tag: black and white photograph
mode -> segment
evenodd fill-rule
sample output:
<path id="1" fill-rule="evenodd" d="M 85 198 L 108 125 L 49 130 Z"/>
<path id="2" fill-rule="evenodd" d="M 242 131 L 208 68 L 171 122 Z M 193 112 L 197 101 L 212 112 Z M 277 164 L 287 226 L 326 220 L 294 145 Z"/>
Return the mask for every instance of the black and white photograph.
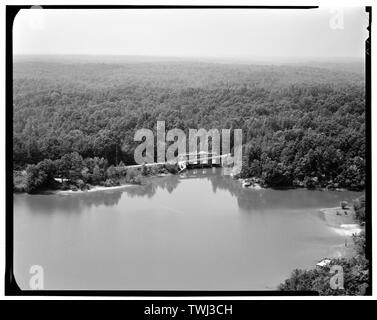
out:
<path id="1" fill-rule="evenodd" d="M 88 291 L 118 292 L 130 295 L 203 293 L 213 295 L 229 292 L 235 295 L 371 296 L 371 190 L 370 7 L 177 7 L 136 6 L 132 7 L 59 7 L 30 4 L 21 8 L 7 6 L 7 17 L 13 15 L 12 25 L 7 25 L 7 86 L 7 200 L 7 251 L 5 284 L 12 294 Z M 160 312 L 150 308 L 145 313 Z"/>

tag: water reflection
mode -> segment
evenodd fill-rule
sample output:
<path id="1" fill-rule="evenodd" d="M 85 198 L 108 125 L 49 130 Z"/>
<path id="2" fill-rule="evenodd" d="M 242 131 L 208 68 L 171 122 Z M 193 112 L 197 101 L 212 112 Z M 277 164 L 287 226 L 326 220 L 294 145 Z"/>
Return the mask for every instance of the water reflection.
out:
<path id="1" fill-rule="evenodd" d="M 102 205 L 109 206 L 117 205 L 122 195 L 122 190 L 113 190 L 110 192 L 92 192 L 72 194 L 37 195 L 16 195 L 14 198 L 14 207 L 23 207 L 34 214 L 52 214 L 57 212 L 61 212 L 71 214 L 79 214 L 84 208 L 97 207 Z"/>
<path id="2" fill-rule="evenodd" d="M 256 189 L 245 188 L 236 180 L 220 174 L 216 174 L 207 177 L 212 184 L 214 193 L 218 190 L 225 190 L 237 198 L 238 205 L 241 211 L 250 212 L 260 212 L 266 209 L 270 210 L 275 209 L 277 210 L 281 208 L 288 209 L 317 208 L 323 208 L 327 206 L 337 206 L 341 200 L 351 201 L 362 194 L 359 192 L 352 192 L 348 191 L 344 192 L 332 191 L 316 191 L 304 189 L 288 189 L 284 190 L 266 189 L 254 190 Z"/>
<path id="3" fill-rule="evenodd" d="M 150 198 L 154 196 L 158 189 L 165 190 L 170 194 L 177 188 L 180 181 L 180 176 L 176 175 L 172 175 L 170 176 L 150 178 L 146 184 L 138 187 L 139 188 L 128 188 L 124 191 L 131 197 L 145 197 Z"/>
<path id="4" fill-rule="evenodd" d="M 221 168 L 212 168 L 214 169 L 194 170 L 188 171 L 181 175 L 174 175 L 163 177 L 155 177 L 148 180 L 147 184 L 139 186 L 126 186 L 121 189 L 113 189 L 101 191 L 78 193 L 65 193 L 50 195 L 16 195 L 14 201 L 15 205 L 23 206 L 27 206 L 28 210 L 34 213 L 48 214 L 56 212 L 66 212 L 72 214 L 78 213 L 85 209 L 93 207 L 105 206 L 110 207 L 117 205 L 124 194 L 129 198 L 146 198 L 150 199 L 156 195 L 159 190 L 167 191 L 171 196 L 182 180 L 183 181 L 193 179 L 202 180 L 202 183 L 210 183 L 213 195 L 220 191 L 225 191 L 229 193 L 236 199 L 240 212 L 262 212 L 265 210 L 278 210 L 282 208 L 295 210 L 305 208 L 321 208 L 338 205 L 339 201 L 351 201 L 361 195 L 358 192 L 314 191 L 303 189 L 297 189 L 279 190 L 267 189 L 255 190 L 247 188 L 243 188 L 239 182 L 222 173 Z M 189 199 L 190 195 L 188 192 L 187 196 Z"/>
<path id="5" fill-rule="evenodd" d="M 127 187 L 94 192 L 46 195 L 14 195 L 14 255 L 15 277 L 21 288 L 27 289 L 30 278 L 30 266 L 37 263 L 45 268 L 45 288 L 56 289 L 204 290 L 252 290 L 272 288 L 285 279 L 294 268 L 312 268 L 319 259 L 329 255 L 331 248 L 344 244 L 343 238 L 332 230 L 310 209 L 334 206 L 341 200 L 356 197 L 357 193 L 343 192 L 323 192 L 303 190 L 254 190 L 241 188 L 240 183 L 221 173 L 221 169 L 210 170 L 187 171 L 184 175 L 151 178 L 148 185 Z"/>

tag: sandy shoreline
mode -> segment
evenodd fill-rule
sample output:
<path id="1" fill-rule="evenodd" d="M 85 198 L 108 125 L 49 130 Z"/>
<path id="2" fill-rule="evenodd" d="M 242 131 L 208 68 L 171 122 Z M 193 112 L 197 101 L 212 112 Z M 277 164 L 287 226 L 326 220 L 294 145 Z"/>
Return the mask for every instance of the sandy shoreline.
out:
<path id="1" fill-rule="evenodd" d="M 54 193 L 59 194 L 72 194 L 87 193 L 101 191 L 113 190 L 122 189 L 128 187 L 137 186 L 139 185 L 133 184 L 126 184 L 124 185 L 107 187 L 101 186 L 92 186 L 91 189 L 87 190 L 75 190 L 77 191 L 71 190 L 58 190 L 54 191 Z"/>
<path id="2" fill-rule="evenodd" d="M 340 227 L 346 229 L 352 229 L 351 226 L 356 229 L 360 229 L 362 228 L 357 222 L 355 217 L 355 213 L 353 208 L 348 207 L 345 209 L 343 209 L 339 207 L 334 207 L 332 208 L 326 208 L 320 209 L 320 210 L 329 226 L 336 227 Z"/>
<path id="3" fill-rule="evenodd" d="M 91 192 L 104 191 L 121 189 L 134 186 L 140 186 L 143 184 L 134 184 L 128 183 L 130 184 L 124 184 L 117 186 L 106 187 L 104 186 L 90 186 L 90 190 L 84 190 L 84 191 L 79 189 L 75 191 L 70 189 L 71 190 L 59 190 L 53 191 L 53 193 L 58 194 L 70 194 L 87 193 Z M 149 178 L 161 178 L 166 177 L 172 175 L 169 173 L 161 173 L 155 175 Z"/>
<path id="4" fill-rule="evenodd" d="M 355 250 L 352 236 L 355 234 L 358 234 L 364 230 L 364 227 L 360 226 L 357 222 L 355 218 L 355 213 L 353 207 L 347 207 L 345 210 L 340 207 L 335 207 L 333 208 L 326 208 L 320 209 L 321 214 L 322 213 L 325 220 L 330 229 L 344 238 L 344 244 L 336 246 L 330 249 L 329 253 L 328 258 L 347 258 L 351 257 L 355 255 Z"/>

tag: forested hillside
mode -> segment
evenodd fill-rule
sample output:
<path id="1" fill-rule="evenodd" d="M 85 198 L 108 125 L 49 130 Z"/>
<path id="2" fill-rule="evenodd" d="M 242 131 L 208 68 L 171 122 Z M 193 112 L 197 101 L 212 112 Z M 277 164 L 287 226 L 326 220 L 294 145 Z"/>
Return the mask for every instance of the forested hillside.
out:
<path id="1" fill-rule="evenodd" d="M 365 121 L 364 78 L 363 74 L 324 68 L 297 66 L 238 65 L 184 62 L 160 62 L 109 63 L 59 62 L 55 61 L 16 61 L 14 65 L 13 145 L 14 169 L 23 169 L 29 164 L 35 164 L 45 159 L 58 159 L 72 152 L 78 152 L 83 158 L 104 157 L 108 164 L 133 163 L 133 150 L 137 144 L 133 140 L 135 131 L 142 128 L 155 129 L 157 120 L 166 120 L 166 129 L 176 128 L 243 129 L 244 159 L 242 177 L 259 177 L 266 186 L 276 187 L 302 185 L 309 187 L 343 187 L 353 189 L 363 189 L 365 184 Z"/>

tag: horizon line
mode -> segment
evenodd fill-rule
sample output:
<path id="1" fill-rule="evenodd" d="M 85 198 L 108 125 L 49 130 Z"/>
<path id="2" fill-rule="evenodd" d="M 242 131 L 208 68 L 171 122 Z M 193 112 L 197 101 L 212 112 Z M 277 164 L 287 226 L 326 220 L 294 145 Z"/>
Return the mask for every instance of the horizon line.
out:
<path id="1" fill-rule="evenodd" d="M 324 61 L 329 60 L 361 60 L 365 59 L 365 56 L 295 56 L 198 56 L 170 55 L 159 55 L 137 54 L 121 54 L 99 53 L 13 53 L 13 57 L 54 57 L 58 56 L 73 57 L 98 57 L 121 58 L 146 58 L 169 59 L 176 59 L 185 60 L 200 59 L 231 60 L 235 60 L 248 61 L 257 60 L 261 61 L 266 60 L 320 60 Z"/>

